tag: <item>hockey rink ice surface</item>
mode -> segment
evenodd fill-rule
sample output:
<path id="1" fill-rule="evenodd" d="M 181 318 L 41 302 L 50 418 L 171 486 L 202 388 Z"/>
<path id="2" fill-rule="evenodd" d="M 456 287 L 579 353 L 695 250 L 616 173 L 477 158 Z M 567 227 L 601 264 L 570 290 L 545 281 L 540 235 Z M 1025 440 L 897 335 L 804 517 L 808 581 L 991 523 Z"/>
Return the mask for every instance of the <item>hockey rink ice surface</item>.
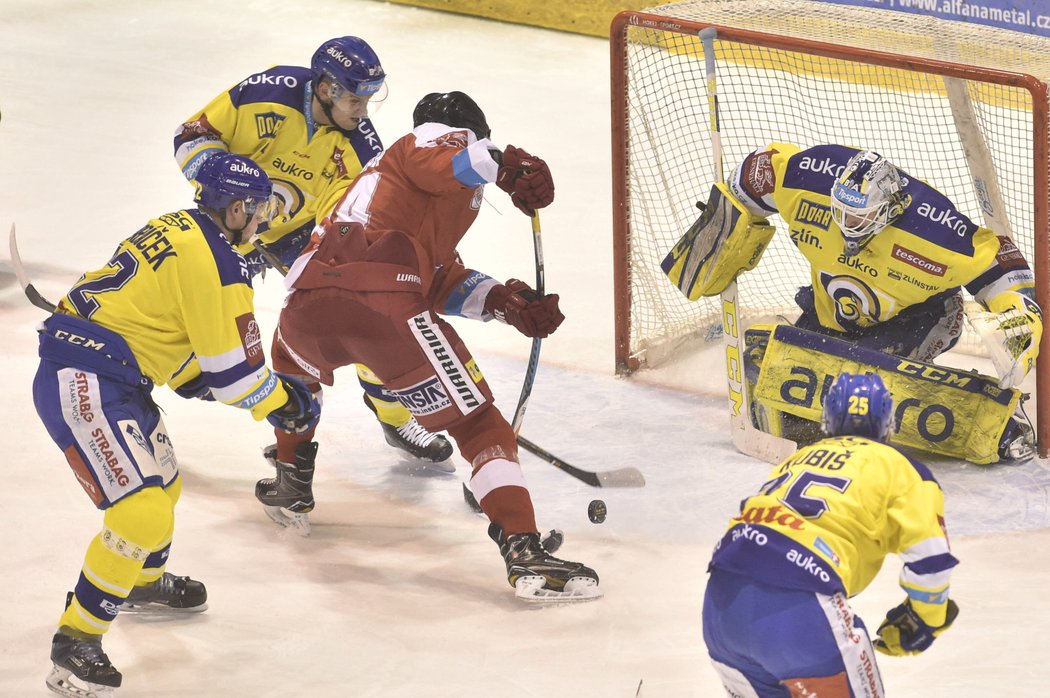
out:
<path id="1" fill-rule="evenodd" d="M 210 609 L 199 616 L 159 622 L 121 616 L 103 645 L 124 678 L 121 697 L 184 696 L 714 698 L 723 695 L 700 637 L 700 607 L 710 550 L 740 501 L 762 483 L 770 466 L 736 454 L 729 442 L 717 351 L 703 361 L 662 370 L 645 381 L 613 378 L 608 45 L 602 40 L 375 2 L 344 0 L 244 3 L 2 0 L 0 15 L 0 233 L 17 221 L 22 258 L 43 294 L 55 301 L 81 273 L 106 261 L 116 244 L 154 216 L 191 205 L 191 192 L 171 157 L 174 127 L 222 90 L 273 63 L 305 64 L 322 40 L 342 34 L 361 35 L 377 50 L 389 75 L 390 96 L 374 120 L 387 145 L 409 130 L 413 104 L 428 91 L 465 90 L 485 109 L 496 143 L 517 145 L 549 161 L 557 186 L 556 202 L 542 213 L 548 290 L 560 293 L 567 322 L 543 347 L 543 361 L 521 433 L 566 460 L 589 470 L 637 466 L 648 479 L 644 489 L 594 490 L 526 453 L 521 456 L 542 526 L 566 531 L 560 555 L 595 567 L 606 597 L 593 603 L 536 610 L 514 599 L 497 547 L 486 536 L 486 521 L 467 510 L 459 486 L 470 470 L 461 460 L 454 475 L 429 472 L 387 448 L 348 368 L 325 395 L 311 539 L 275 529 L 253 497 L 254 482 L 271 473 L 260 455 L 270 430 L 236 409 L 179 399 L 166 388 L 156 390 L 185 478 L 169 569 L 207 583 Z M 1045 626 L 1050 614 L 1049 463 L 984 467 L 939 460 L 930 464 L 946 491 L 948 524 L 959 565 L 951 588 L 961 610 L 957 623 L 922 657 L 879 659 L 888 696 L 948 698 L 1046 696 L 1050 683 Z M 1 569 L 0 696 L 44 696 L 54 626 L 101 520 L 36 418 L 30 395 L 40 311 L 28 305 L 0 253 L 0 316 L 4 325 L 2 425 L 6 484 L 0 499 L 6 551 Z M 460 249 L 467 263 L 500 278 L 534 279 L 529 222 L 492 186 L 481 215 Z M 457 321 L 507 415 L 514 411 L 530 343 L 508 326 Z M 900 562 L 891 556 L 873 585 L 852 603 L 871 628 L 904 596 L 895 583 Z M 283 288 L 273 275 L 257 286 L 257 314 L 268 337 L 280 306 Z M 609 506 L 605 524 L 589 523 L 587 504 L 600 496 Z M 686 383 L 693 393 L 659 386 Z"/>

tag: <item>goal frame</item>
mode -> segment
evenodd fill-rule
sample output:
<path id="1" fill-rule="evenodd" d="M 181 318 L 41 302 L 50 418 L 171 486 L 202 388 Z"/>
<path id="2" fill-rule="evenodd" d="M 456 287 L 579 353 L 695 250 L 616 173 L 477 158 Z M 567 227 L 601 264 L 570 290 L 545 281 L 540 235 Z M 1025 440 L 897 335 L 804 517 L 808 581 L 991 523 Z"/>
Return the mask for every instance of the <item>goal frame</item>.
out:
<path id="1" fill-rule="evenodd" d="M 684 19 L 676 19 L 640 11 L 624 11 L 615 16 L 610 27 L 612 184 L 615 338 L 615 365 L 617 374 L 627 375 L 642 367 L 639 359 L 631 355 L 630 213 L 628 184 L 630 175 L 628 117 L 627 33 L 631 26 L 698 37 L 702 29 L 715 28 L 719 41 L 735 42 L 841 60 L 1020 88 L 1028 91 L 1032 98 L 1032 143 L 1033 191 L 1038 194 L 1033 203 L 1034 257 L 1031 261 L 1036 275 L 1036 297 L 1050 326 L 1050 219 L 1047 201 L 1050 194 L 1050 154 L 1048 150 L 1049 98 L 1047 84 L 1033 75 L 914 56 L 870 50 Z M 1035 425 L 1039 456 L 1045 458 L 1050 450 L 1050 327 L 1046 327 L 1040 345 L 1035 377 L 1037 419 Z"/>

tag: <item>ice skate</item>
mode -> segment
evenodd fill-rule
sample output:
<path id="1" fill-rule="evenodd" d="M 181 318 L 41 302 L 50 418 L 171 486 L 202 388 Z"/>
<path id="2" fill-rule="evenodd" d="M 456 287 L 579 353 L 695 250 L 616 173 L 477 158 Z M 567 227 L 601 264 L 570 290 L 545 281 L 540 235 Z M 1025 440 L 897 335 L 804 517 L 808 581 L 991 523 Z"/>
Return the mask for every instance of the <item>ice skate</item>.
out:
<path id="1" fill-rule="evenodd" d="M 532 603 L 559 603 L 595 600 L 602 596 L 598 576 L 595 571 L 580 563 L 562 560 L 554 557 L 545 549 L 538 533 L 520 533 L 504 537 L 502 529 L 494 523 L 489 526 L 489 535 L 499 546 L 507 567 L 508 580 L 515 589 L 515 595 L 521 600 Z"/>
<path id="2" fill-rule="evenodd" d="M 389 445 L 401 450 L 414 458 L 424 461 L 431 467 L 447 472 L 455 472 L 455 466 L 450 460 L 453 454 L 453 446 L 445 436 L 429 432 L 416 421 L 414 417 L 410 417 L 406 423 L 396 427 L 381 421 L 379 422 L 383 430 L 385 439 Z M 378 412 L 366 394 L 364 398 L 365 403 L 378 418 Z"/>
<path id="3" fill-rule="evenodd" d="M 1027 461 L 1035 455 L 1035 441 L 1034 430 L 1023 415 L 1019 413 L 1010 418 L 1005 428 L 998 447 L 1000 462 L 1019 464 Z"/>
<path id="4" fill-rule="evenodd" d="M 160 578 L 147 586 L 135 587 L 120 608 L 120 613 L 155 614 L 173 614 L 198 613 L 207 609 L 207 592 L 204 584 L 185 576 L 177 576 L 165 571 Z"/>
<path id="5" fill-rule="evenodd" d="M 54 634 L 50 657 L 54 665 L 46 680 L 46 685 L 51 691 L 69 698 L 107 698 L 115 695 L 115 689 L 121 685 L 122 675 L 111 663 L 101 646 L 101 636 L 94 636 L 90 639 L 79 639 L 61 632 Z"/>
<path id="6" fill-rule="evenodd" d="M 286 463 L 275 459 L 277 471 L 275 478 L 266 478 L 258 481 L 256 487 L 256 498 L 264 505 L 264 509 L 269 518 L 282 527 L 294 529 L 300 536 L 309 536 L 311 530 L 307 513 L 313 510 L 315 504 L 312 492 L 312 482 L 318 444 L 314 442 L 303 442 L 296 447 L 294 463 Z"/>

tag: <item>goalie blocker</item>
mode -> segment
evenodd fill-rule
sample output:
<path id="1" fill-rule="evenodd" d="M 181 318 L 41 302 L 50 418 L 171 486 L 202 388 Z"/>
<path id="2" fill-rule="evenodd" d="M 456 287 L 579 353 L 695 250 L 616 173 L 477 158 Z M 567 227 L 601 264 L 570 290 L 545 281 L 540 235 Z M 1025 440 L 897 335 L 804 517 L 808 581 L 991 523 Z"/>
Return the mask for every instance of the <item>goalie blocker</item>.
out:
<path id="1" fill-rule="evenodd" d="M 757 362 L 750 362 L 748 378 L 753 379 L 754 365 L 760 362 L 761 369 L 753 389 L 753 411 L 759 422 L 778 435 L 779 414 L 785 413 L 819 423 L 823 399 L 836 377 L 843 372 L 855 373 L 874 372 L 882 377 L 895 401 L 893 444 L 964 459 L 977 464 L 993 463 L 999 460 L 998 448 L 1000 439 L 1021 397 L 1019 390 L 999 387 L 998 379 L 972 372 L 906 359 L 860 347 L 841 340 L 786 325 L 767 325 L 749 328 L 744 334 L 749 358 L 761 354 Z M 764 352 L 753 351 L 764 346 Z"/>

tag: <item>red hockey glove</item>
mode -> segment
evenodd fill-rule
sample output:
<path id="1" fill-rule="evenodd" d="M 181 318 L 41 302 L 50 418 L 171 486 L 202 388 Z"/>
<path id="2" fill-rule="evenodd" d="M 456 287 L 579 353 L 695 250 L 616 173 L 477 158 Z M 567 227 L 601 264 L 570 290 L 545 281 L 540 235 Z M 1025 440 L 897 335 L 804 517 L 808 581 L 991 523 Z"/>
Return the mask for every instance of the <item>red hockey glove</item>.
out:
<path id="1" fill-rule="evenodd" d="M 513 326 L 524 335 L 533 338 L 545 338 L 554 332 L 565 318 L 558 307 L 559 295 L 549 294 L 539 298 L 533 289 L 520 280 L 510 279 L 503 285 L 497 285 L 490 290 L 485 302 L 485 310 L 499 320 Z"/>
<path id="2" fill-rule="evenodd" d="M 496 181 L 497 186 L 510 195 L 512 203 L 526 215 L 532 216 L 535 209 L 544 208 L 552 203 L 554 196 L 554 184 L 548 167 L 545 162 L 514 146 L 508 145 L 502 154 L 502 159 Z"/>

